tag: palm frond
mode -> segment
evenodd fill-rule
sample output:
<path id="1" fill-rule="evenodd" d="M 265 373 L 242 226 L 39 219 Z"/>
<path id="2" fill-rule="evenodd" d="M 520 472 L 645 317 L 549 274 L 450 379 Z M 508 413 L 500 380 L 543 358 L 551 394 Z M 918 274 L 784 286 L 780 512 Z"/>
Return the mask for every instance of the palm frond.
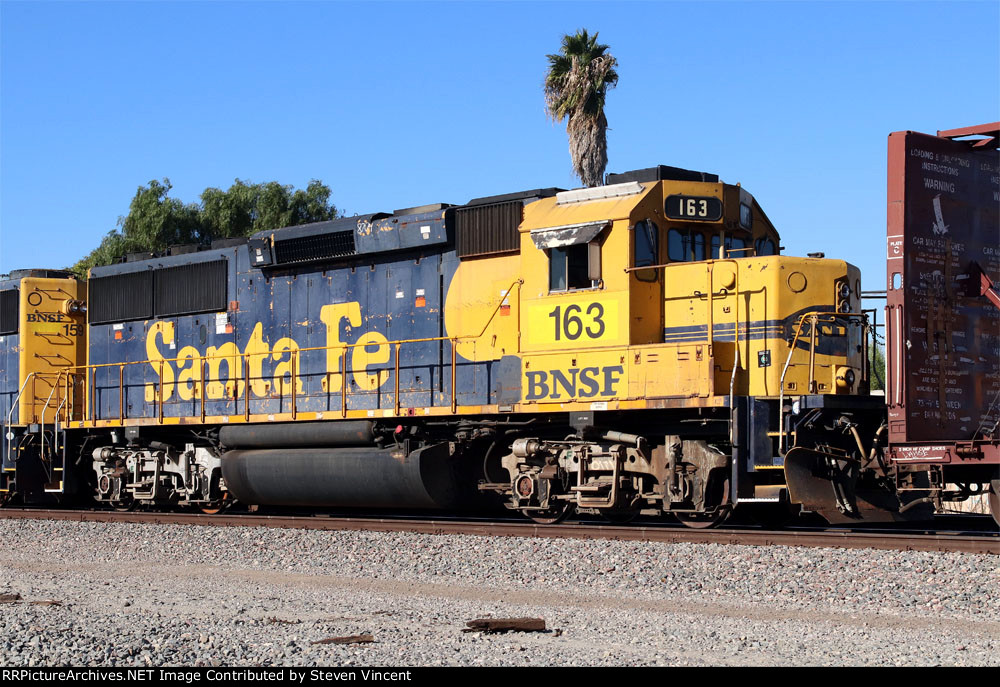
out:
<path id="1" fill-rule="evenodd" d="M 599 186 L 607 161 L 606 137 L 607 123 L 604 111 L 607 91 L 618 84 L 617 60 L 608 52 L 609 46 L 597 43 L 598 33 L 590 35 L 586 29 L 580 29 L 577 33 L 563 36 L 560 52 L 546 56 L 549 62 L 543 88 L 547 114 L 555 121 L 567 120 L 567 130 L 570 140 L 570 151 L 575 174 L 588 186 Z"/>

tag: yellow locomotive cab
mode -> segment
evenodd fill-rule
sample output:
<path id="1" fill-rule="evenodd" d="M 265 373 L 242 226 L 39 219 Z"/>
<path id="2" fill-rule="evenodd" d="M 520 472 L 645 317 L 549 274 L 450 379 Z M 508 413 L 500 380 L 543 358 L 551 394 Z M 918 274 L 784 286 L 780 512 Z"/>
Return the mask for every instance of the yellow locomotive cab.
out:
<path id="1" fill-rule="evenodd" d="M 516 350 L 521 366 L 520 400 L 508 408 L 516 413 L 569 414 L 585 429 L 606 414 L 626 411 L 628 432 L 614 436 L 636 442 L 628 451 L 626 469 L 614 458 L 556 442 L 519 445 L 502 461 L 512 484 L 495 485 L 529 515 L 544 522 L 561 516 L 568 500 L 577 510 L 646 512 L 653 505 L 699 524 L 724 518 L 727 501 L 776 502 L 786 499 L 782 455 L 797 434 L 778 409 L 799 398 L 868 394 L 867 323 L 860 311 L 860 272 L 845 261 L 781 256 L 778 233 L 747 190 L 712 179 L 690 180 L 630 178 L 604 187 L 563 192 L 526 204 L 520 228 L 520 255 L 462 263 L 447 304 L 452 322 L 482 320 L 499 295 L 508 301 L 511 318 L 496 322 L 490 332 L 491 348 L 470 345 L 462 355 L 495 360 Z M 538 463 L 559 464 L 565 474 L 577 468 L 575 494 L 541 497 L 557 488 Z M 640 435 L 658 435 L 657 446 L 644 447 Z M 815 399 L 799 406 L 825 406 Z"/>
<path id="2" fill-rule="evenodd" d="M 503 288 L 520 279 L 513 319 L 499 320 L 492 335 L 493 350 L 469 345 L 462 355 L 482 358 L 519 350 L 523 364 L 522 404 L 544 409 L 637 408 L 671 405 L 725 405 L 732 394 L 777 398 L 782 394 L 858 393 L 865 381 L 858 270 L 842 261 L 757 254 L 777 251 L 778 235 L 752 197 L 740 187 L 704 182 L 632 182 L 562 193 L 527 205 L 521 228 L 521 255 L 462 264 L 456 279 L 460 285 L 448 302 L 450 322 L 482 320 Z M 704 220 L 666 216 L 670 207 L 685 207 L 684 198 L 693 198 L 692 212 L 710 215 Z M 735 199 L 733 211 L 722 199 Z"/>

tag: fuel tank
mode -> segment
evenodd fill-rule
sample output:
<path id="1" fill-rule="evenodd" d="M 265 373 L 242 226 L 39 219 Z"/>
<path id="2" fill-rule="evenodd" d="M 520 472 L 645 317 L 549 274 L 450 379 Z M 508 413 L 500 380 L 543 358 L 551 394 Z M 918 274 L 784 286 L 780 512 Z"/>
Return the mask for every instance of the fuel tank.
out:
<path id="1" fill-rule="evenodd" d="M 299 448 L 306 447 L 328 447 L 371 446 L 374 442 L 373 422 L 368 421 L 330 421 L 320 422 L 234 425 L 224 426 L 220 429 L 219 441 L 228 448 L 251 449 L 277 447 Z"/>
<path id="2" fill-rule="evenodd" d="M 357 447 L 232 450 L 222 455 L 222 474 L 228 488 L 237 499 L 248 504 L 327 507 L 369 507 L 423 509 L 444 509 L 462 507 L 463 493 L 459 484 L 457 464 L 446 441 L 407 452 L 402 448 Z M 474 482 L 468 489 L 475 490 Z"/>

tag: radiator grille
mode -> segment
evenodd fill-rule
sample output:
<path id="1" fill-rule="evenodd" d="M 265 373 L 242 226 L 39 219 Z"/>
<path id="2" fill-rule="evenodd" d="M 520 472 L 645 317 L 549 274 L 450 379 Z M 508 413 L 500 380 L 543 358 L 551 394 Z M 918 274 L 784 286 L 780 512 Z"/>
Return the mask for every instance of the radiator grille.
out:
<path id="1" fill-rule="evenodd" d="M 11 289 L 0 292 L 0 335 L 14 334 L 18 331 L 19 309 L 19 289 Z"/>
<path id="2" fill-rule="evenodd" d="M 228 269 L 227 260 L 222 260 L 184 265 L 159 269 L 154 272 L 155 300 L 155 314 L 160 317 L 216 311 L 223 311 L 227 309 L 227 277 Z"/>
<path id="3" fill-rule="evenodd" d="M 88 281 L 88 315 L 90 324 L 102 324 L 151 318 L 153 314 L 153 274 L 151 270 L 93 278 Z"/>
<path id="4" fill-rule="evenodd" d="M 510 202 L 460 208 L 456 212 L 456 246 L 458 257 L 463 258 L 517 252 L 520 248 L 520 239 L 518 229 L 523 217 L 523 203 L 520 199 Z"/>
<path id="5" fill-rule="evenodd" d="M 279 265 L 310 262 L 314 262 L 352 255 L 356 254 L 353 230 L 342 231 L 275 241 L 275 263 Z"/>

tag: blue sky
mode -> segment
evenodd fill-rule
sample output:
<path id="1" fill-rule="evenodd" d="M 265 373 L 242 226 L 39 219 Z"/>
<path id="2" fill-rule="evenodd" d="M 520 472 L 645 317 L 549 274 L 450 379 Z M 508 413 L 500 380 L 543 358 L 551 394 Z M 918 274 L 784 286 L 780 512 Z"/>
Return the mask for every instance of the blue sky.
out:
<path id="1" fill-rule="evenodd" d="M 548 186 L 574 187 L 564 127 L 546 120 L 541 89 L 547 53 L 557 51 L 561 34 L 584 27 L 597 32 L 619 61 L 620 86 L 608 95 L 609 172 L 661 163 L 713 172 L 752 191 L 780 231 L 788 254 L 822 251 L 861 266 L 866 289 L 884 288 L 886 136 L 905 128 L 927 132 L 1000 120 L 1000 3 L 786 2 L 470 3 L 0 2 L 0 273 L 21 267 L 67 267 L 94 247 L 124 213 L 138 185 L 169 176 L 175 197 L 191 203 L 208 185 L 227 188 L 235 178 L 305 186 L 314 177 L 331 186 L 334 204 L 350 213 L 381 211 L 432 202 L 462 203 L 477 196 Z"/>

